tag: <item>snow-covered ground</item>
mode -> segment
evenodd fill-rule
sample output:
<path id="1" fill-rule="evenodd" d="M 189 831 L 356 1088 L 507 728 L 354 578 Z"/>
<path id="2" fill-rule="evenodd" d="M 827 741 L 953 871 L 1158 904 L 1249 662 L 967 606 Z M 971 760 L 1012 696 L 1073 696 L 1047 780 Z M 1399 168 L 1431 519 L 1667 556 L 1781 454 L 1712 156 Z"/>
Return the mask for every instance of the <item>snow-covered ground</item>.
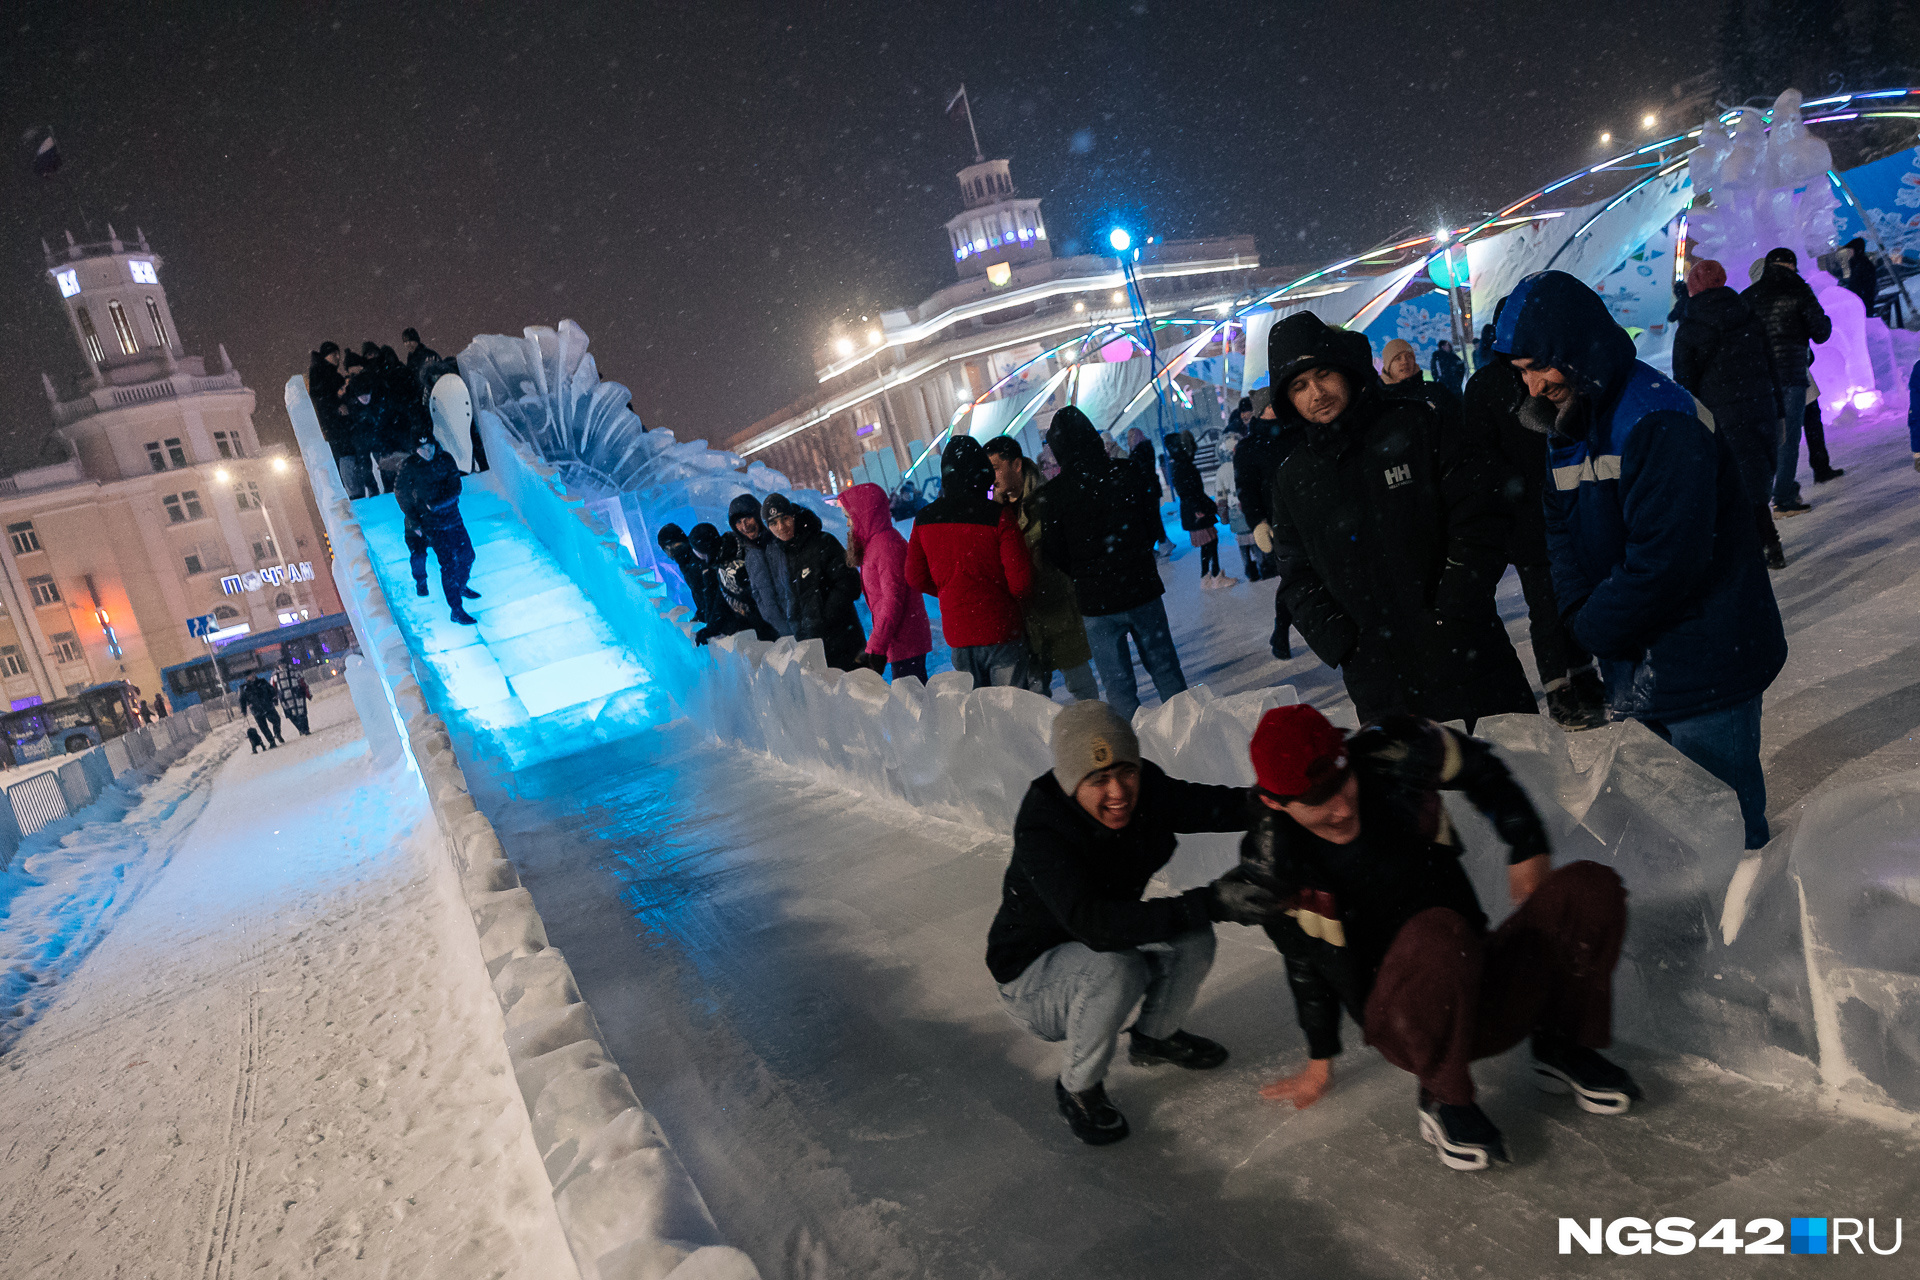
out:
<path id="1" fill-rule="evenodd" d="M 371 769 L 350 700 L 336 693 L 313 703 L 313 736 L 250 756 L 240 725 L 217 729 L 124 813 L 26 843 L 4 881 L 5 1033 L 12 1042 L 0 1063 L 0 1277 L 307 1275 L 573 1277 L 575 1273 L 502 1042 L 502 1023 L 452 871 L 416 779 Z"/>
<path id="2" fill-rule="evenodd" d="M 1558 1217 L 1750 1218 L 1821 1214 L 1896 1218 L 1920 1201 L 1920 1132 L 1899 1118 L 1850 1119 L 1813 1094 L 1756 1085 L 1705 1064 L 1621 1047 L 1650 1096 L 1624 1120 L 1587 1116 L 1525 1084 L 1514 1054 L 1478 1068 L 1486 1105 L 1515 1148 L 1517 1167 L 1479 1179 L 1445 1171 L 1415 1135 L 1411 1082 L 1349 1038 L 1336 1093 L 1306 1113 L 1259 1101 L 1254 1089 L 1305 1056 L 1278 960 L 1259 934 L 1230 927 L 1190 1025 L 1229 1044 L 1235 1057 L 1210 1076 L 1117 1068 L 1109 1088 L 1133 1121 L 1134 1137 L 1110 1150 L 1083 1149 L 1054 1115 L 1049 1088 L 1058 1050 L 1019 1033 L 1003 1015 L 981 957 L 1009 846 L 1008 834 L 945 823 L 800 779 L 765 758 L 708 744 L 689 726 L 517 774 L 467 772 L 638 1093 L 663 1124 L 725 1232 L 770 1276 L 1581 1275 L 1607 1264 L 1555 1252 Z M 1911 631 L 1920 595 L 1920 537 L 1903 424 L 1884 416 L 1830 432 L 1843 480 L 1807 489 L 1816 510 L 1781 526 L 1792 564 L 1774 579 L 1794 652 L 1767 705 L 1764 748 L 1777 824 L 1824 789 L 1920 767 L 1920 653 Z M 1162 571 L 1187 678 L 1226 694 L 1285 682 L 1338 718 L 1352 715 L 1338 677 L 1306 653 L 1281 664 L 1266 652 L 1273 586 L 1201 591 L 1195 553 L 1186 549 Z M 1721 1274 L 1725 1260 L 1659 1258 L 1663 1274 Z M 1499 599 L 1524 652 L 1525 610 L 1511 576 Z M 1906 1274 L 1897 1256 L 1846 1263 L 1867 1274 Z"/>

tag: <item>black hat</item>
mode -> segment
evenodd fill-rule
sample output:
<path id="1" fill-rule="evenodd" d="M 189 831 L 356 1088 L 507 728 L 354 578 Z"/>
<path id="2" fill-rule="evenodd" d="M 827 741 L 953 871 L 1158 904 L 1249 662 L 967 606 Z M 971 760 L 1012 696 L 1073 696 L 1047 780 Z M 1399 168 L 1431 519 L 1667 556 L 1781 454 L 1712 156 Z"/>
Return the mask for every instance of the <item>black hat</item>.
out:
<path id="1" fill-rule="evenodd" d="M 981 444 L 970 436 L 960 435 L 950 440 L 943 452 L 941 462 L 942 490 L 971 495 L 984 495 L 993 482 L 992 466 Z"/>
<path id="2" fill-rule="evenodd" d="M 320 346 L 317 353 L 323 358 L 327 356 L 340 351 L 340 347 L 337 343 L 330 341 L 325 341 Z"/>
<path id="3" fill-rule="evenodd" d="M 1797 268 L 1797 254 L 1790 248 L 1783 246 L 1770 250 L 1765 257 L 1765 261 L 1770 264 L 1783 264 Z"/>
<path id="4" fill-rule="evenodd" d="M 674 544 L 687 542 L 687 535 L 677 524 L 669 523 L 661 527 L 656 536 L 657 543 L 663 549 L 670 549 Z"/>
<path id="5" fill-rule="evenodd" d="M 356 353 L 349 351 L 343 356 L 343 368 L 352 369 L 362 368 L 366 365 L 364 359 Z"/>
<path id="6" fill-rule="evenodd" d="M 1269 336 L 1269 370 L 1276 411 L 1282 418 L 1295 417 L 1285 391 L 1291 380 L 1314 368 L 1333 368 L 1346 376 L 1354 396 L 1378 379 L 1371 360 L 1371 347 L 1363 333 L 1329 327 L 1312 312 L 1297 312 L 1273 326 Z"/>
<path id="7" fill-rule="evenodd" d="M 762 519 L 769 523 L 778 517 L 796 515 L 796 506 L 782 494 L 776 492 L 768 495 L 762 502 Z"/>
<path id="8" fill-rule="evenodd" d="M 402 330 L 402 335 L 403 341 L 409 341 L 417 344 L 421 342 L 418 332 L 416 328 L 409 327 Z"/>

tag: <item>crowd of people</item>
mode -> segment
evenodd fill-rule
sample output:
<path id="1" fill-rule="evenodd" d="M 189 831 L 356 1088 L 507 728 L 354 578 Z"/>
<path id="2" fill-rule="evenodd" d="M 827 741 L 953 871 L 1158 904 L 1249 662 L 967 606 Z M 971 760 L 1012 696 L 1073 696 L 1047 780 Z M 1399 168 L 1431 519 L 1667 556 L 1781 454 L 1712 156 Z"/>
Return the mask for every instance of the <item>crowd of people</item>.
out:
<path id="1" fill-rule="evenodd" d="M 1789 250 L 1775 249 L 1740 295 L 1712 260 L 1693 264 L 1670 379 L 1644 363 L 1597 293 L 1573 276 L 1550 270 L 1521 280 L 1480 336 L 1473 375 L 1449 348 L 1423 373 L 1410 346 L 1390 342 L 1378 368 L 1365 337 L 1298 312 L 1269 333 L 1270 389 L 1241 401 L 1229 421 L 1210 488 L 1187 435 L 1167 439 L 1168 485 L 1209 587 L 1225 579 L 1218 541 L 1232 531 L 1248 580 L 1277 577 L 1272 652 L 1289 657 L 1293 630 L 1343 679 L 1362 729 L 1348 735 L 1305 706 L 1270 712 L 1252 741 L 1253 788 L 1209 787 L 1169 778 L 1137 750 L 1135 655 L 1163 701 L 1185 688 L 1155 549 L 1167 541 L 1152 443 L 1110 441 L 1074 406 L 1053 416 L 1039 460 L 1012 438 L 954 438 L 941 457 L 938 496 L 915 510 L 909 536 L 895 531 L 896 503 L 872 483 L 848 488 L 849 546 L 823 531 L 818 515 L 780 494 L 734 499 L 729 530 L 663 528 L 659 542 L 688 579 L 706 639 L 739 631 L 822 639 L 830 666 L 923 677 L 933 638 L 924 596 L 938 599 L 942 639 L 977 686 L 1022 686 L 1050 696 L 1057 672 L 1075 701 L 1053 721 L 1053 771 L 1035 780 L 1023 804 L 986 959 L 1010 1016 L 1027 1031 L 1068 1045 L 1054 1100 L 1077 1136 L 1095 1145 L 1127 1136 L 1102 1083 L 1124 1029 L 1133 1063 L 1209 1069 L 1227 1049 L 1181 1028 L 1211 962 L 1216 921 L 1262 925 L 1284 957 L 1310 1060 L 1264 1093 L 1305 1107 L 1328 1093 L 1343 1011 L 1385 1057 L 1418 1077 L 1418 1129 L 1450 1168 L 1479 1169 L 1507 1158 L 1501 1133 L 1476 1105 L 1468 1063 L 1530 1038 L 1538 1081 L 1608 1115 L 1641 1096 L 1630 1075 L 1598 1054 L 1610 1035 L 1611 976 L 1625 926 L 1625 892 L 1615 873 L 1589 862 L 1554 869 L 1538 814 L 1473 728 L 1486 715 L 1543 713 L 1572 730 L 1632 717 L 1734 789 L 1749 850 L 1769 840 L 1759 745 L 1761 698 L 1786 661 L 1787 641 L 1767 568 L 1785 564 L 1774 523 L 1808 510 L 1796 479 L 1804 433 L 1818 484 L 1841 474 L 1820 446 L 1807 351 L 1832 329 Z M 1490 930 L 1435 795 L 1461 789 L 1509 844 L 1512 916 Z M 1140 898 L 1184 832 L 1244 831 L 1240 868 L 1175 898 Z M 1543 708 L 1494 602 L 1509 565 L 1524 591 Z M 869 636 L 854 605 L 864 593 L 872 609 Z"/>

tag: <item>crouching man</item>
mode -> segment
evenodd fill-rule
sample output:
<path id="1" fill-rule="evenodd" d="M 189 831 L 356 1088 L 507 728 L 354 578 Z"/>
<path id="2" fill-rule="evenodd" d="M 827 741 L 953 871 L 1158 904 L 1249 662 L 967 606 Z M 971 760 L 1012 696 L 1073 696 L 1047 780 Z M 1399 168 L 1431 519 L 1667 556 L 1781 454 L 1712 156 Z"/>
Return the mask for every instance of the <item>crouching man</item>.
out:
<path id="1" fill-rule="evenodd" d="M 1106 703 L 1089 700 L 1066 707 L 1055 718 L 1050 739 L 1054 768 L 1033 781 L 1018 813 L 1001 905 L 989 931 L 986 961 L 1012 1019 L 1046 1041 L 1066 1041 L 1066 1063 L 1055 1085 L 1056 1103 L 1077 1137 L 1092 1146 L 1116 1142 L 1129 1135 L 1126 1119 L 1108 1100 L 1102 1083 L 1135 1004 L 1142 1006 L 1130 1029 L 1130 1061 L 1137 1066 L 1172 1064 L 1198 1071 L 1217 1067 L 1229 1056 L 1224 1046 L 1180 1029 L 1215 956 L 1214 921 L 1259 924 L 1278 917 L 1279 904 L 1267 889 L 1241 879 L 1226 879 L 1175 896 L 1141 900 L 1149 879 L 1174 855 L 1177 833 L 1245 831 L 1249 804 L 1247 789 L 1182 782 L 1141 758 L 1135 733 Z"/>
<path id="2" fill-rule="evenodd" d="M 1526 796 L 1486 744 L 1424 719 L 1396 716 L 1349 736 L 1309 706 L 1269 710 L 1252 738 L 1251 753 L 1263 810 L 1242 845 L 1241 878 L 1272 891 L 1286 911 L 1266 929 L 1281 952 L 1311 1059 L 1305 1070 L 1266 1086 L 1261 1095 L 1307 1107 L 1330 1090 L 1343 1007 L 1383 1057 L 1417 1077 L 1419 1130 L 1449 1168 L 1474 1171 L 1508 1159 L 1501 1133 L 1477 1106 L 1469 1064 L 1531 1039 L 1536 1084 L 1553 1092 L 1573 1092 L 1580 1108 L 1599 1115 L 1624 1113 L 1641 1091 L 1626 1072 L 1594 1051 L 1610 1043 L 1611 981 L 1626 923 L 1625 892 L 1615 871 L 1588 860 L 1550 870 L 1547 834 Z M 1519 908 L 1492 933 L 1464 869 L 1438 791 L 1460 790 L 1491 820 L 1509 847 L 1508 887 Z"/>

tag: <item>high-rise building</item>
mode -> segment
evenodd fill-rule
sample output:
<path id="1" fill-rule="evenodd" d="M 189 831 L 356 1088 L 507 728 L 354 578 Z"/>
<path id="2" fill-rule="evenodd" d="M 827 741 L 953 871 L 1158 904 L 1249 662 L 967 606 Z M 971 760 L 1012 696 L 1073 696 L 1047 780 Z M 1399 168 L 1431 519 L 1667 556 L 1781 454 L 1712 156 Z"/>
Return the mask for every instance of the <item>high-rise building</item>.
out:
<path id="1" fill-rule="evenodd" d="M 254 633 L 340 611 L 324 542 L 315 527 L 303 472 L 280 447 L 262 450 L 252 420 L 255 398 L 221 347 L 219 371 L 209 374 L 201 357 L 185 355 L 162 281 L 163 263 L 141 233 L 126 243 L 108 227 L 108 241 L 45 250 L 47 277 L 69 322 L 85 371 L 64 393 L 43 374 L 53 416 L 52 440 L 66 458 L 0 478 L 0 694 L 12 709 L 54 699 L 94 683 L 125 678 L 149 696 L 160 689 L 160 670 L 208 654 L 201 632 Z"/>

